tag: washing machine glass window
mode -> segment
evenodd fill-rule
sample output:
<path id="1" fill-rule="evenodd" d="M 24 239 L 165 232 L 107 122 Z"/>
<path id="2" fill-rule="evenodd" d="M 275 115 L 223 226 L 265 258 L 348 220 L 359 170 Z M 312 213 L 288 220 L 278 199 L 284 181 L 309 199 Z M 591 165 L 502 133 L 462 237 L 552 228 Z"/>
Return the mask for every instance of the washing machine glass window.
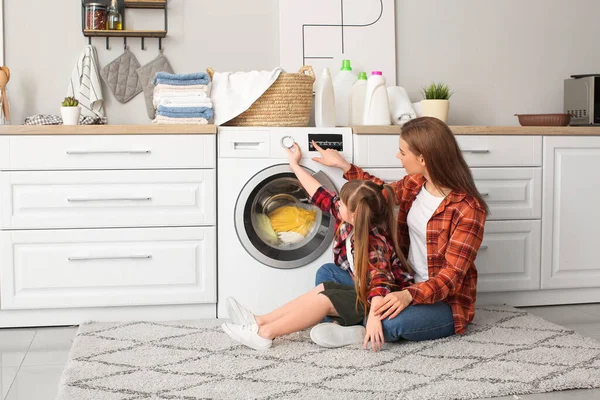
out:
<path id="1" fill-rule="evenodd" d="M 331 244 L 335 222 L 329 214 L 322 212 L 310 202 L 310 197 L 287 165 L 277 165 L 266 169 L 255 175 L 245 186 L 238 197 L 235 213 L 235 225 L 240 241 L 249 254 L 262 263 L 275 268 L 296 268 L 305 265 L 318 258 Z M 332 182 L 322 173 L 314 176 L 328 188 L 335 190 Z"/>

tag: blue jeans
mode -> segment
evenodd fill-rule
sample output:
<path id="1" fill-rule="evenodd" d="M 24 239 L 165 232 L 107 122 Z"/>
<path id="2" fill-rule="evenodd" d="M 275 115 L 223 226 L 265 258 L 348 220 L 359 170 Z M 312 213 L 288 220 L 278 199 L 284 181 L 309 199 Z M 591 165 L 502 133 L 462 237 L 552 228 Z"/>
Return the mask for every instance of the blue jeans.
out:
<path id="1" fill-rule="evenodd" d="M 402 340 L 419 341 L 437 339 L 449 336 L 454 335 L 454 324 L 452 311 L 449 305 L 444 302 L 439 302 L 431 305 L 411 305 L 406 308 L 397 316 L 393 320 L 386 319 L 382 321 L 384 336 L 386 342 L 391 342 Z M 349 285 L 354 285 L 352 278 L 348 272 L 341 269 L 336 264 L 330 263 L 320 267 L 316 274 L 316 285 L 326 281 Z"/>

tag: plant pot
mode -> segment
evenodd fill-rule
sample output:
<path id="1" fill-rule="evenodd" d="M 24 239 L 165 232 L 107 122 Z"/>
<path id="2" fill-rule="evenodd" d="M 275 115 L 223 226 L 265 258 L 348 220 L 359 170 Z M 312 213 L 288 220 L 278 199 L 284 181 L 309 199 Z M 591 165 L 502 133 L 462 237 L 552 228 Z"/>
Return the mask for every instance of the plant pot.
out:
<path id="1" fill-rule="evenodd" d="M 421 103 L 423 117 L 424 116 L 434 117 L 439 119 L 444 122 L 447 122 L 449 110 L 449 100 L 422 100 Z"/>
<path id="2" fill-rule="evenodd" d="M 81 108 L 79 106 L 75 107 L 61 107 L 61 114 L 63 122 L 63 125 L 78 125 L 79 123 L 80 116 L 81 112 Z"/>

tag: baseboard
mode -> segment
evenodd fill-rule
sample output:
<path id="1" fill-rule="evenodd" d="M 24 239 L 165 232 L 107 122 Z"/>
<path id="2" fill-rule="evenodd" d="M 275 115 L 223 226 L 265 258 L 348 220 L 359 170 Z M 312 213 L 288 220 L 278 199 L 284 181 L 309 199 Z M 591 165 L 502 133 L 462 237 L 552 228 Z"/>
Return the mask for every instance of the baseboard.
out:
<path id="1" fill-rule="evenodd" d="M 58 309 L 14 310 L 0 310 L 0 328 L 55 326 L 67 326 L 78 325 L 85 322 L 92 321 L 138 321 L 192 320 L 216 318 L 216 304 L 198 304 L 194 305 L 172 305 L 150 306 L 112 307 L 86 308 Z"/>
<path id="2" fill-rule="evenodd" d="M 559 305 L 573 304 L 600 303 L 600 288 L 580 288 L 576 289 L 565 289 L 547 290 L 525 291 L 506 292 L 490 293 L 477 293 L 477 305 L 481 305 L 504 304 L 514 306 L 536 306 Z"/>

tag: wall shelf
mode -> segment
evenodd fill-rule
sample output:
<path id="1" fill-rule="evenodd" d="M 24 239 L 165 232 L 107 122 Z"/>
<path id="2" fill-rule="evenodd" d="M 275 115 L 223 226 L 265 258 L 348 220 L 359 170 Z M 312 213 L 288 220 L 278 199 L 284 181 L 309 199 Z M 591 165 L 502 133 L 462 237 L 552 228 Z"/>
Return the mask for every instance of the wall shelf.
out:
<path id="1" fill-rule="evenodd" d="M 168 27 L 167 6 L 167 0 L 118 0 L 119 10 L 123 17 L 123 23 L 125 27 L 125 20 L 124 9 L 151 9 L 164 10 L 164 30 L 93 30 L 85 29 L 86 16 L 85 15 L 85 5 L 90 0 L 82 0 L 82 32 L 84 36 L 88 38 L 88 42 L 90 45 L 93 37 L 102 37 L 106 38 L 106 50 L 110 49 L 109 42 L 109 38 L 123 38 L 124 42 L 124 47 L 127 48 L 127 38 L 141 38 L 141 48 L 145 51 L 144 38 L 158 38 L 159 50 L 162 50 L 162 39 L 167 36 Z"/>

